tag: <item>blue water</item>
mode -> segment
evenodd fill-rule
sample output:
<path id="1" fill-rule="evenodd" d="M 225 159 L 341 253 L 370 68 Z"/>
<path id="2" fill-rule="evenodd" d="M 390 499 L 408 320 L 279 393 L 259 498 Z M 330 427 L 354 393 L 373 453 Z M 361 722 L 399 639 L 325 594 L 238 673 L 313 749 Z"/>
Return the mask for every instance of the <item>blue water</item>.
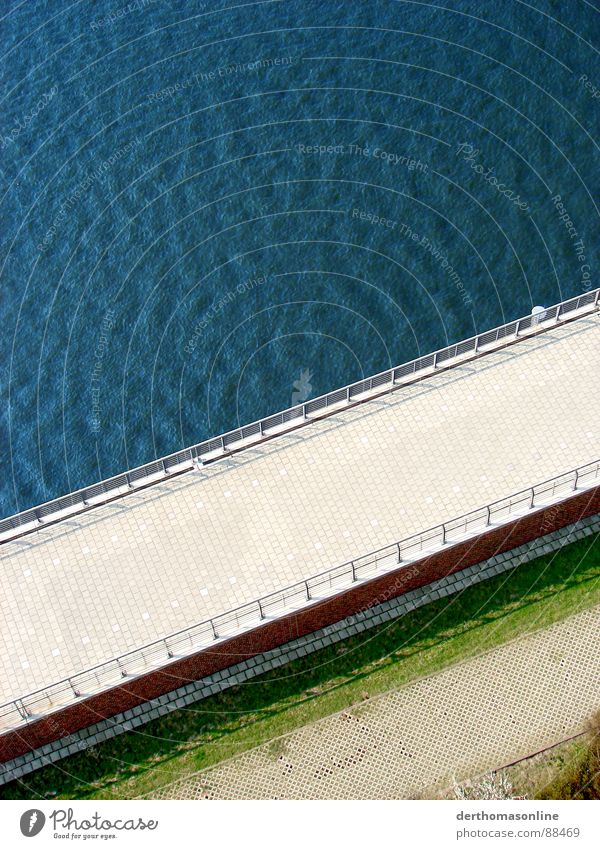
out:
<path id="1" fill-rule="evenodd" d="M 548 305 L 598 284 L 598 144 L 600 124 L 600 6 L 585 0 L 443 0 L 435 5 L 423 2 L 295 0 L 279 2 L 90 2 L 2 2 L 1 7 L 0 216 L 2 421 L 2 514 L 9 514 L 410 358 L 529 312 L 534 304 Z"/>

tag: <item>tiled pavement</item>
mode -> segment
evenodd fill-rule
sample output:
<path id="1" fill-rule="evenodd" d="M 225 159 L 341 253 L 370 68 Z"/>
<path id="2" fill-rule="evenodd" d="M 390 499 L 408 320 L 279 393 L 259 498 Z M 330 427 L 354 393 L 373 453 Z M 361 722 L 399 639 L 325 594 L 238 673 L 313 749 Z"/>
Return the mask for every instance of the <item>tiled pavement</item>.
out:
<path id="1" fill-rule="evenodd" d="M 600 625 L 600 606 L 573 616 L 559 624 L 520 639 L 376 699 L 370 700 L 271 742 L 224 763 L 171 784 L 154 794 L 154 798 L 171 799 L 394 799 L 419 797 L 436 788 L 449 786 L 453 777 L 463 780 L 497 768 L 553 744 L 582 729 L 593 711 L 600 708 L 600 667 L 597 661 L 597 636 Z"/>
<path id="2" fill-rule="evenodd" d="M 597 317 L 582 319 L 405 388 L 392 395 L 324 420 L 207 468 L 164 483 L 2 547 L 0 701 L 8 700 L 347 560 L 599 457 L 600 324 Z"/>

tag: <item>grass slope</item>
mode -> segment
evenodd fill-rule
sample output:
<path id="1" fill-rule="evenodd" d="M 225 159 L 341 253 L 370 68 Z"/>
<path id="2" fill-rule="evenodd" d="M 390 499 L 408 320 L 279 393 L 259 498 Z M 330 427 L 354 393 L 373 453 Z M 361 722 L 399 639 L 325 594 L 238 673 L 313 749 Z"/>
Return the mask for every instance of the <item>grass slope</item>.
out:
<path id="1" fill-rule="evenodd" d="M 589 721 L 587 735 L 583 741 L 578 747 L 574 747 L 570 753 L 570 757 L 563 767 L 559 769 L 553 779 L 537 790 L 535 798 L 547 800 L 573 799 L 580 800 L 595 800 L 600 799 L 600 711 L 597 711 Z"/>

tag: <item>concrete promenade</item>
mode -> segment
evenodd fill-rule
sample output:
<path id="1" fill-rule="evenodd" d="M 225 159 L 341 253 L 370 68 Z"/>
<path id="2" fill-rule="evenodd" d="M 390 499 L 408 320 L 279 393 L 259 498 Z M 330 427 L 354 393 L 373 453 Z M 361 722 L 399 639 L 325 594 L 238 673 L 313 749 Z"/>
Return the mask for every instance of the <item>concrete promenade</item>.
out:
<path id="1" fill-rule="evenodd" d="M 598 458 L 600 454 L 600 320 L 596 313 L 442 372 L 376 400 L 316 422 L 196 472 L 185 474 L 2 546 L 0 702 L 7 701 L 348 560 Z"/>

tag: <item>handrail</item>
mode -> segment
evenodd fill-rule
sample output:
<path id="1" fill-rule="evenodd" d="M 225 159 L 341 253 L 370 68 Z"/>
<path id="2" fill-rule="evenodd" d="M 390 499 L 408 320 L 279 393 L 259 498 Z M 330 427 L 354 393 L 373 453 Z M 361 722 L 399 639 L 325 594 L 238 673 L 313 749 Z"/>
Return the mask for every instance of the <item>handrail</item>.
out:
<path id="1" fill-rule="evenodd" d="M 267 436 L 275 435 L 304 422 L 311 421 L 338 405 L 353 403 L 359 397 L 388 385 L 392 389 L 414 379 L 419 373 L 449 367 L 452 360 L 470 355 L 475 356 L 492 351 L 498 345 L 529 330 L 545 331 L 571 319 L 574 313 L 587 308 L 590 313 L 599 308 L 600 287 L 545 309 L 543 313 L 526 316 L 406 363 L 238 428 L 112 477 L 0 520 L 0 545 L 42 526 L 77 514 L 135 490 L 161 481 L 170 475 L 190 470 L 196 466 L 226 456 L 239 442 L 238 449 L 244 448 L 246 440 L 254 440 L 251 445 Z"/>
<path id="2" fill-rule="evenodd" d="M 6 703 L 0 705 L 0 734 L 14 727 L 14 719 L 19 723 L 60 706 L 68 699 L 78 698 L 117 685 L 119 681 L 168 664 L 176 657 L 183 657 L 250 627 L 256 628 L 269 617 L 275 618 L 293 609 L 373 578 L 384 571 L 401 567 L 403 563 L 420 558 L 422 552 L 453 544 L 469 536 L 475 528 L 480 531 L 491 526 L 494 520 L 501 522 L 516 514 L 529 512 L 555 500 L 558 493 L 566 497 L 576 491 L 587 488 L 600 478 L 600 459 L 547 480 L 487 505 L 330 569 L 200 623 L 178 631 Z"/>

